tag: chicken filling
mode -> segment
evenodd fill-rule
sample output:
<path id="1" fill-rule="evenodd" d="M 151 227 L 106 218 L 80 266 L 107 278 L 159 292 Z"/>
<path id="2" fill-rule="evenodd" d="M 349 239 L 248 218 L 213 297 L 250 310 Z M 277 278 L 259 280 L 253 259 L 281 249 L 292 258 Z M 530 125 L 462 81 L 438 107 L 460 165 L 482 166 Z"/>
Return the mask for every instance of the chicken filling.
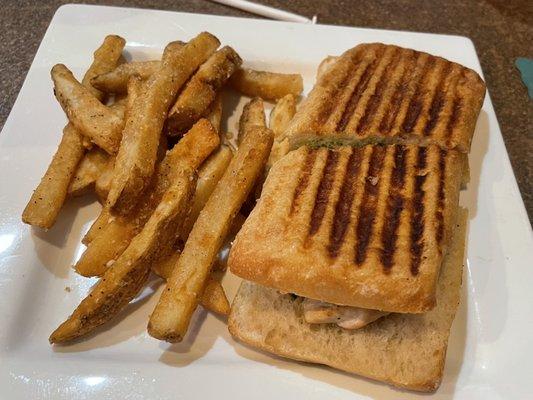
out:
<path id="1" fill-rule="evenodd" d="M 302 303 L 304 318 L 306 322 L 313 324 L 328 324 L 333 323 L 342 328 L 351 330 L 355 329 L 359 329 L 389 314 L 389 312 L 387 312 L 350 306 L 342 306 L 324 302 L 308 298 L 304 298 Z"/>

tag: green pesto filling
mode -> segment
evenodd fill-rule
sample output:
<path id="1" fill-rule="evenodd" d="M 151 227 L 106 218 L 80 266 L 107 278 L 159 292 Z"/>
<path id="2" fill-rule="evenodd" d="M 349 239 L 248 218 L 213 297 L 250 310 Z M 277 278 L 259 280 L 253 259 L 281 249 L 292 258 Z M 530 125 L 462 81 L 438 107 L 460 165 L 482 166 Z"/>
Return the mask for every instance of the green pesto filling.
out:
<path id="1" fill-rule="evenodd" d="M 295 149 L 301 146 L 307 146 L 312 149 L 316 149 L 322 147 L 332 149 L 344 146 L 357 147 L 362 147 L 368 145 L 386 145 L 398 142 L 392 138 L 380 137 L 373 136 L 362 139 L 344 138 L 317 138 L 302 140 L 295 143 L 292 149 Z"/>

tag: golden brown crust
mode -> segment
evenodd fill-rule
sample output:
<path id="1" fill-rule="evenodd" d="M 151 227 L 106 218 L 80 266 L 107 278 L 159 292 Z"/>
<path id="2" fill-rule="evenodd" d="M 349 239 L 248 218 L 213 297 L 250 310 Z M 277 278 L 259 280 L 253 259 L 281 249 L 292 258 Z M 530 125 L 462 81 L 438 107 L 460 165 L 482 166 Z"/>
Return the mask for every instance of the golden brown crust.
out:
<path id="1" fill-rule="evenodd" d="M 347 331 L 332 324 L 312 325 L 306 323 L 299 308 L 301 300 L 249 282 L 244 282 L 233 302 L 228 324 L 230 332 L 236 339 L 265 351 L 293 359 L 328 365 L 352 373 L 385 382 L 394 386 L 425 392 L 434 391 L 439 387 L 442 378 L 450 329 L 459 303 L 467 216 L 466 210 L 462 210 L 458 219 L 450 249 L 444 261 L 443 270 L 438 282 L 437 293 L 437 306 L 425 314 L 391 314 L 359 330 Z"/>
<path id="2" fill-rule="evenodd" d="M 374 43 L 360 45 L 345 52 L 321 74 L 309 97 L 296 115 L 287 131 L 293 148 L 309 141 L 340 142 L 347 144 L 372 141 L 403 143 L 408 142 L 422 144 L 434 143 L 446 149 L 455 149 L 468 153 L 477 118 L 485 95 L 485 84 L 476 72 L 463 66 L 429 54 L 395 46 Z"/>
<path id="3" fill-rule="evenodd" d="M 245 279 L 284 291 L 327 302 L 395 312 L 418 313 L 427 311 L 435 305 L 435 287 L 457 209 L 462 164 L 459 152 L 442 150 L 437 146 L 420 147 L 413 145 L 374 146 L 311 149 L 303 147 L 288 154 L 273 167 L 265 184 L 261 198 L 237 236 L 231 251 L 228 264 L 232 272 Z"/>

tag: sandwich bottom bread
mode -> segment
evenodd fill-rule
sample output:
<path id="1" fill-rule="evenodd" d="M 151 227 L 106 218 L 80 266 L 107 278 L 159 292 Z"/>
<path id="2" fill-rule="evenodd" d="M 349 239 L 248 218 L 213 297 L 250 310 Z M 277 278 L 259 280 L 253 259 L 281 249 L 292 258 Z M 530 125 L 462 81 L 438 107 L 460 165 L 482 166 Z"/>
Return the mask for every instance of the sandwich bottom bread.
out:
<path id="1" fill-rule="evenodd" d="M 449 248 L 444 260 L 436 291 L 437 304 L 431 311 L 420 314 L 406 314 L 392 313 L 363 328 L 355 330 L 345 330 L 333 324 L 309 324 L 303 319 L 302 304 L 303 298 L 283 293 L 244 280 L 234 300 L 229 320 L 229 331 L 238 340 L 268 352 L 292 359 L 327 365 L 345 371 L 388 383 L 394 386 L 420 391 L 435 391 L 439 386 L 442 378 L 450 329 L 460 300 L 467 215 L 466 209 L 459 209 Z"/>

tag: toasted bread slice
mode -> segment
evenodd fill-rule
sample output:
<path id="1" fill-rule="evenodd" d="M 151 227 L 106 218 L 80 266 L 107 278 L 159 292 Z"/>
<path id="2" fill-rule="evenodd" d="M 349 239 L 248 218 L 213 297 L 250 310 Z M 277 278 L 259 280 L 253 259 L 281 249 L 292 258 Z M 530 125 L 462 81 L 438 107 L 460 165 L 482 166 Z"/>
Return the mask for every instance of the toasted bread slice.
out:
<path id="1" fill-rule="evenodd" d="M 293 359 L 328 365 L 332 367 L 388 383 L 395 386 L 420 391 L 434 391 L 440 385 L 445 361 L 449 332 L 459 303 L 467 216 L 465 209 L 459 213 L 450 250 L 445 259 L 437 290 L 437 306 L 425 314 L 391 314 L 359 330 L 349 331 L 333 325 L 310 325 L 304 321 L 301 309 L 301 298 L 281 294 L 275 290 L 249 282 L 243 282 L 233 303 L 229 319 L 229 330 L 236 339 L 265 351 Z"/>
<path id="2" fill-rule="evenodd" d="M 275 164 L 266 181 L 260 200 L 236 237 L 230 253 L 228 265 L 233 273 L 243 278 L 268 287 L 331 303 L 395 312 L 410 313 L 424 312 L 434 307 L 436 283 L 450 236 L 457 209 L 462 167 L 462 154 L 452 150 L 446 151 L 434 145 L 423 147 L 412 145 L 370 145 L 361 147 L 342 147 L 334 149 L 302 147 L 290 153 Z"/>
<path id="3" fill-rule="evenodd" d="M 295 116 L 287 131 L 292 149 L 306 143 L 362 144 L 371 142 L 390 143 L 415 143 L 420 145 L 437 144 L 443 148 L 468 152 L 477 119 L 485 95 L 485 84 L 476 72 L 463 66 L 429 54 L 395 46 L 375 43 L 360 45 L 347 51 L 335 60 L 319 75 L 318 80 L 308 98 Z"/>

